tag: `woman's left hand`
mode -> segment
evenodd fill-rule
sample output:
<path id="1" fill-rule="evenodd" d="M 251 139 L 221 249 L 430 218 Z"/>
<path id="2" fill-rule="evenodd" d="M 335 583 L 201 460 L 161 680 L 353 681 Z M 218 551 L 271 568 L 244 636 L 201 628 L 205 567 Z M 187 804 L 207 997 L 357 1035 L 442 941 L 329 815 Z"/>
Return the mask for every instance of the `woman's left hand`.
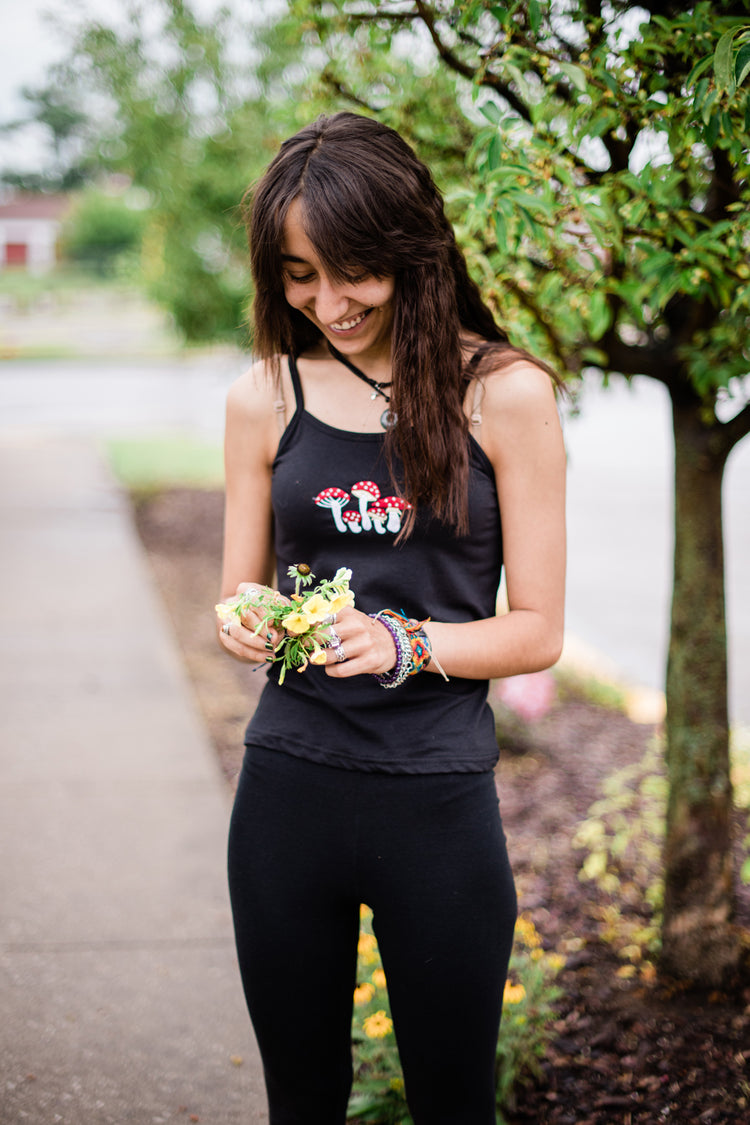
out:
<path id="1" fill-rule="evenodd" d="M 326 649 L 326 673 L 333 678 L 344 678 L 364 674 L 384 674 L 395 667 L 397 655 L 394 642 L 388 629 L 378 621 L 351 607 L 347 607 L 338 613 L 334 623 L 325 630 L 330 639 L 330 645 Z"/>

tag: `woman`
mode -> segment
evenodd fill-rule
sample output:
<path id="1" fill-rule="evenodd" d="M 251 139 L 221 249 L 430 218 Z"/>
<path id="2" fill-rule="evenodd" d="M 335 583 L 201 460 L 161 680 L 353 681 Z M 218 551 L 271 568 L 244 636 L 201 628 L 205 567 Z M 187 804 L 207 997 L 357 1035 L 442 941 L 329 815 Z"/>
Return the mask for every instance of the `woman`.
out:
<path id="1" fill-rule="evenodd" d="M 512 349 L 471 281 L 430 173 L 397 133 L 370 119 L 343 112 L 317 121 L 286 141 L 254 192 L 248 225 L 255 287 L 255 365 L 229 392 L 226 437 L 226 523 L 223 596 L 273 585 L 290 596 L 289 566 L 305 562 L 320 579 L 350 567 L 356 606 L 344 608 L 329 631 L 325 667 L 311 667 L 279 684 L 274 665 L 250 726 L 230 832 L 230 885 L 242 979 L 264 1064 L 272 1125 L 344 1125 L 352 1072 L 350 1034 L 360 903 L 369 904 L 384 966 L 410 1111 L 416 1125 L 489 1125 L 495 1121 L 494 1057 L 517 905 L 492 777 L 497 755 L 486 681 L 550 666 L 562 645 L 564 568 L 564 454 L 552 380 L 531 357 Z M 263 664 L 281 638 L 275 631 L 255 633 L 260 616 L 251 610 L 219 633 L 227 652 L 252 665 Z M 494 609 L 503 564 L 510 610 L 499 617 Z"/>

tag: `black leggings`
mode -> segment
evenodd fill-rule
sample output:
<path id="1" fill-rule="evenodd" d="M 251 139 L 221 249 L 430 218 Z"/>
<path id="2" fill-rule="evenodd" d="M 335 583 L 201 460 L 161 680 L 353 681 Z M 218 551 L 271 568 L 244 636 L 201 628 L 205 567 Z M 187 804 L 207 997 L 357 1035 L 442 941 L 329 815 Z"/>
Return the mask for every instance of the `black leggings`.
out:
<path id="1" fill-rule="evenodd" d="M 352 1077 L 350 1035 L 356 971 L 360 902 L 370 906 L 384 969 L 410 1111 L 416 1125 L 495 1125 L 494 1062 L 504 987 L 516 914 L 516 900 L 492 774 L 385 775 L 330 768 L 278 753 L 249 748 L 241 775 L 230 828 L 229 881 L 242 982 L 264 1065 L 271 1125 L 344 1125 Z"/>

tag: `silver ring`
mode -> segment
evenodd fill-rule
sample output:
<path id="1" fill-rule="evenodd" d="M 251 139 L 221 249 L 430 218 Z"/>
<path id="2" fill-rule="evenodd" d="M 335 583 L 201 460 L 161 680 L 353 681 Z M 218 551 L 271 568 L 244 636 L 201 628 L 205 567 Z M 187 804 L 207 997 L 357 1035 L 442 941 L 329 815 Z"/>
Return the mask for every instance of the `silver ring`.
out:
<path id="1" fill-rule="evenodd" d="M 326 647 L 330 647 L 335 651 L 341 647 L 341 639 L 337 632 L 331 626 L 328 633 L 328 639 L 326 643 Z"/>
<path id="2" fill-rule="evenodd" d="M 227 622 L 222 625 L 221 630 L 225 635 L 229 635 L 231 630 L 231 622 Z"/>
<path id="3" fill-rule="evenodd" d="M 344 662 L 348 659 L 345 653 L 343 646 L 339 643 L 338 645 L 333 646 L 333 650 L 336 658 L 336 662 Z"/>

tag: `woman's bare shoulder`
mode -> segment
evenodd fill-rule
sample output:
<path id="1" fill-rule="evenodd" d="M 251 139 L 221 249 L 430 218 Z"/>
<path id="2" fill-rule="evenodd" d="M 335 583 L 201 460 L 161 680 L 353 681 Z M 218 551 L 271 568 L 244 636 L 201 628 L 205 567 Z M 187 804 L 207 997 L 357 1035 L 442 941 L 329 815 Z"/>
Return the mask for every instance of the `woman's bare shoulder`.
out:
<path id="1" fill-rule="evenodd" d="M 562 434 L 554 381 L 546 370 L 525 357 L 519 357 L 490 371 L 483 379 L 481 442 L 493 463 L 498 463 L 522 447 L 530 454 L 539 440 L 546 447 L 550 439 L 561 448 Z"/>
<path id="2" fill-rule="evenodd" d="M 288 367 L 284 356 L 274 360 L 264 360 L 255 362 L 232 383 L 227 394 L 227 411 L 229 416 L 243 419 L 250 422 L 262 422 L 274 413 L 275 405 L 280 396 L 280 389 L 288 372 Z"/>
<path id="3" fill-rule="evenodd" d="M 537 364 L 530 358 L 519 356 L 496 366 L 483 376 L 487 406 L 505 411 L 512 410 L 524 411 L 547 406 L 555 407 L 555 384 L 553 378 L 542 366 Z"/>

